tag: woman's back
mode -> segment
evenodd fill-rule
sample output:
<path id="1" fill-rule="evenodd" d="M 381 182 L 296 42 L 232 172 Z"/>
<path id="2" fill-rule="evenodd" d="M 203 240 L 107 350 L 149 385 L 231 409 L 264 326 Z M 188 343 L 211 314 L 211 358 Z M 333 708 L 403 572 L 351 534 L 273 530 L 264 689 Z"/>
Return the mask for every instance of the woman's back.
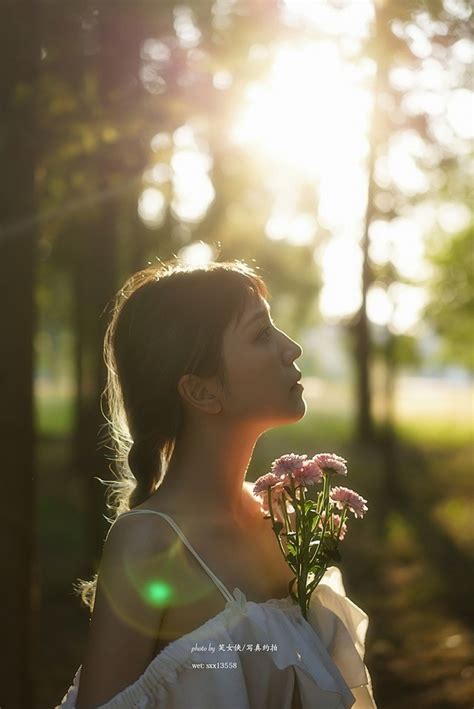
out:
<path id="1" fill-rule="evenodd" d="M 159 630 L 164 614 L 164 606 L 150 601 L 146 594 L 154 575 L 151 560 L 168 553 L 174 542 L 173 531 L 165 524 L 157 525 L 153 518 L 144 516 L 138 524 L 129 524 L 124 520 L 112 527 L 105 543 L 101 561 L 94 607 L 89 628 L 80 689 L 77 700 L 78 709 L 97 705 L 106 701 L 139 677 L 154 656 Z"/>

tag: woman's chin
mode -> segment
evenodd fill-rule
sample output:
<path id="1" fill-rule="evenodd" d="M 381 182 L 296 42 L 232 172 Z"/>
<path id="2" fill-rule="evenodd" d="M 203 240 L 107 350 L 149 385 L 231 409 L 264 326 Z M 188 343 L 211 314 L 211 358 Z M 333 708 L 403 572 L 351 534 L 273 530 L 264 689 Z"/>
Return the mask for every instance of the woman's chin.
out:
<path id="1" fill-rule="evenodd" d="M 301 407 L 300 405 L 301 412 L 299 416 L 295 419 L 297 421 L 302 419 L 306 415 L 307 409 L 307 404 L 306 402 L 302 397 L 301 402 Z"/>
<path id="2" fill-rule="evenodd" d="M 307 403 L 302 395 L 302 386 L 300 390 L 299 388 L 291 390 L 291 395 L 293 396 L 292 409 L 294 412 L 294 417 L 292 417 L 292 422 L 295 422 L 301 419 L 305 416 L 307 409 Z"/>
<path id="3" fill-rule="evenodd" d="M 266 419 L 265 426 L 265 430 L 268 430 L 274 427 L 295 423 L 303 418 L 307 411 L 307 404 L 299 390 L 297 395 L 294 391 L 290 391 L 290 395 L 283 404 L 283 409 L 280 408 L 282 401 L 278 407 L 278 412 L 274 410 L 273 413 L 267 413 L 264 419 Z"/>

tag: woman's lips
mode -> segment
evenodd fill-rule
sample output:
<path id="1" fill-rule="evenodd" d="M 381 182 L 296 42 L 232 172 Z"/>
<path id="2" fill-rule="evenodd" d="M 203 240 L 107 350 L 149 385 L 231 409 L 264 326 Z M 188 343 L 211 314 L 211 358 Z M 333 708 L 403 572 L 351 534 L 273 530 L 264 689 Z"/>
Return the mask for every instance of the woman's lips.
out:
<path id="1" fill-rule="evenodd" d="M 291 387 L 291 389 L 295 389 L 299 388 L 304 389 L 303 385 L 298 381 Z"/>

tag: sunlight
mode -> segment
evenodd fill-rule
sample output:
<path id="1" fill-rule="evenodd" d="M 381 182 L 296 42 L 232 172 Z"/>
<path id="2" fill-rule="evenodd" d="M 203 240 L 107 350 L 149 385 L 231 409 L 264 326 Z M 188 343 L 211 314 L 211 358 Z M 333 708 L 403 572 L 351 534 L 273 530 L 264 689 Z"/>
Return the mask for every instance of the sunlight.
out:
<path id="1" fill-rule="evenodd" d="M 321 262 L 324 284 L 320 301 L 323 316 L 337 318 L 355 312 L 360 305 L 360 278 L 361 254 L 358 242 L 367 201 L 367 176 L 366 163 L 369 149 L 368 132 L 372 106 L 370 86 L 374 66 L 370 59 L 355 63 L 344 61 L 336 43 L 330 40 L 305 42 L 296 46 L 285 43 L 275 51 L 273 62 L 266 78 L 249 86 L 231 132 L 231 137 L 236 144 L 250 153 L 256 169 L 265 174 L 267 187 L 273 194 L 273 208 L 265 227 L 266 237 L 298 245 L 314 243 L 319 226 L 332 232 L 333 236 L 325 250 Z M 305 181 L 315 186 L 314 216 L 303 209 L 297 202 L 301 184 Z"/>
<path id="2" fill-rule="evenodd" d="M 156 228 L 162 224 L 164 220 L 166 209 L 166 200 L 163 194 L 159 189 L 152 187 L 147 187 L 141 194 L 138 201 L 138 213 L 145 225 L 151 228 Z"/>
<path id="3" fill-rule="evenodd" d="M 178 255 L 180 261 L 185 264 L 191 266 L 205 266 L 216 257 L 212 246 L 202 241 L 198 241 L 187 245 L 179 250 Z"/>
<path id="4" fill-rule="evenodd" d="M 324 250 L 321 263 L 323 271 L 323 287 L 321 291 L 319 303 L 322 315 L 327 318 L 337 318 L 354 313 L 361 305 L 361 277 L 362 253 L 359 245 L 349 238 L 335 237 L 327 244 Z"/>
<path id="5" fill-rule="evenodd" d="M 421 158 L 427 159 L 429 153 L 423 141 L 414 131 L 404 130 L 393 134 L 389 141 L 387 154 L 377 158 L 375 169 L 375 177 L 377 184 L 385 189 L 394 188 L 408 196 L 412 196 L 426 192 L 429 188 L 429 181 L 425 173 L 417 166 L 417 160 Z"/>
<path id="6" fill-rule="evenodd" d="M 453 92 L 450 97 L 448 103 L 448 121 L 456 133 L 463 139 L 470 140 L 474 137 L 474 92 L 467 89 L 460 88 Z"/>
<path id="7" fill-rule="evenodd" d="M 317 222 L 314 216 L 304 213 L 300 213 L 294 216 L 289 214 L 275 212 L 265 225 L 265 233 L 267 237 L 275 241 L 285 239 L 290 243 L 294 245 L 306 245 L 312 242 L 317 229 Z"/>
<path id="8" fill-rule="evenodd" d="M 328 169 L 321 183 L 320 191 L 318 216 L 321 226 L 334 231 L 353 227 L 364 217 L 367 199 L 367 179 L 366 172 L 362 167 L 355 164 L 348 163 L 343 171 L 340 166 L 335 166 Z"/>
<path id="9" fill-rule="evenodd" d="M 407 285 L 402 283 L 393 283 L 389 286 L 388 293 L 389 297 L 394 306 L 393 316 L 389 324 L 389 329 L 395 334 L 402 334 L 410 331 L 419 321 L 422 310 L 426 304 L 428 296 L 426 290 L 418 286 Z"/>
<path id="10" fill-rule="evenodd" d="M 441 202 L 437 208 L 437 220 L 442 229 L 449 234 L 454 234 L 468 227 L 471 217 L 471 211 L 468 206 L 460 202 Z"/>
<path id="11" fill-rule="evenodd" d="M 265 55 L 269 62 L 267 74 L 244 85 L 228 130 L 229 141 L 244 153 L 254 172 L 263 179 L 271 202 L 264 229 L 265 238 L 298 246 L 312 246 L 322 271 L 321 312 L 323 317 L 339 319 L 354 314 L 361 305 L 361 243 L 368 196 L 369 131 L 373 107 L 374 60 L 357 52 L 371 31 L 374 14 L 373 0 L 349 0 L 337 6 L 305 0 L 282 0 L 284 20 L 288 27 L 312 27 L 314 36 L 284 41 L 277 45 L 253 45 L 249 53 Z M 457 68 L 448 71 L 431 47 L 431 35 L 444 32 L 442 23 L 434 24 L 421 12 L 410 22 L 393 22 L 393 33 L 405 40 L 420 61 L 417 72 L 395 62 L 390 72 L 390 84 L 404 93 L 400 109 L 410 115 L 427 114 L 440 149 L 424 140 L 415 129 L 405 128 L 392 132 L 385 149 L 376 156 L 374 177 L 377 189 L 373 199 L 382 212 L 390 214 L 398 193 L 409 199 L 430 193 L 434 180 L 427 167 L 436 165 L 442 145 L 473 136 L 473 93 L 453 85 Z M 159 132 L 152 138 L 152 152 L 171 151 L 144 174 L 150 187 L 143 192 L 139 208 L 141 218 L 152 227 L 164 218 L 163 193 L 157 188 L 171 189 L 171 213 L 186 228 L 203 220 L 216 197 L 211 175 L 213 162 L 209 146 L 191 120 L 171 133 Z M 370 227 L 369 257 L 380 267 L 391 263 L 402 278 L 418 280 L 426 275 L 424 244 L 428 230 L 415 216 L 415 206 L 409 214 L 390 219 L 378 218 Z M 420 289 L 398 291 L 396 304 L 384 287 L 372 287 L 368 300 L 369 320 L 403 330 L 410 327 L 421 300 Z M 192 11 L 183 9 L 175 12 L 175 26 L 181 45 L 192 47 L 199 38 Z M 213 85 L 220 90 L 230 89 L 234 82 L 233 74 L 220 68 L 213 73 Z M 439 210 L 438 221 L 460 223 L 465 216 L 448 208 Z M 459 63 L 468 62 L 473 49 L 462 39 L 455 45 Z M 187 258 L 207 261 L 208 253 L 202 244 L 192 244 Z M 163 46 L 150 43 L 144 49 L 162 58 Z M 321 234 L 326 244 L 321 248 Z"/>
<path id="12" fill-rule="evenodd" d="M 391 320 L 393 306 L 391 302 L 386 289 L 383 285 L 376 283 L 372 285 L 367 294 L 367 315 L 370 321 L 380 326 L 386 326 Z"/>
<path id="13" fill-rule="evenodd" d="M 230 129 L 231 140 L 246 153 L 272 197 L 272 206 L 265 225 L 265 234 L 268 239 L 296 244 L 315 244 L 315 256 L 322 269 L 323 287 L 319 298 L 322 317 L 339 319 L 355 313 L 361 304 L 361 239 L 367 203 L 367 162 L 370 147 L 368 138 L 373 105 L 374 62 L 367 56 L 357 56 L 354 46 L 369 34 L 373 15 L 373 0 L 344 3 L 336 9 L 329 4 L 294 0 L 283 0 L 288 26 L 311 26 L 327 37 L 319 40 L 305 39 L 297 43 L 285 42 L 273 49 L 267 76 L 248 84 Z M 405 38 L 415 56 L 421 58 L 419 71 L 409 71 L 403 64 L 394 66 L 390 73 L 390 82 L 396 89 L 404 91 L 402 110 L 414 116 L 424 112 L 431 120 L 430 128 L 440 146 L 431 145 L 413 129 L 406 128 L 392 133 L 386 150 L 376 158 L 374 178 L 378 188 L 374 201 L 389 214 L 398 193 L 409 199 L 428 194 L 433 185 L 429 167 L 437 163 L 442 144 L 471 137 L 474 130 L 472 92 L 462 89 L 453 90 L 456 68 L 449 72 L 432 50 L 429 32 L 444 33 L 442 22 L 426 28 L 427 17 L 421 12 L 412 23 L 394 22 L 393 33 Z M 391 263 L 402 277 L 416 281 L 426 276 L 428 267 L 424 255 L 425 242 L 430 226 L 418 218 L 415 204 L 408 214 L 386 221 L 379 219 L 370 227 L 370 257 L 380 266 Z M 418 316 L 425 293 L 421 287 L 404 287 L 390 293 L 381 287 L 373 289 L 368 300 L 369 317 L 374 323 L 385 324 L 400 332 L 410 329 Z M 299 201 L 304 185 L 314 185 L 314 213 Z M 468 61 L 472 50 L 461 40 L 455 48 L 462 62 Z M 322 252 L 317 240 L 322 231 L 330 232 L 330 241 Z M 439 220 L 450 221 L 447 209 L 439 214 Z M 341 41 L 341 34 L 353 43 L 352 49 Z M 459 224 L 464 215 L 457 213 L 451 221 Z"/>
<path id="14" fill-rule="evenodd" d="M 305 27 L 309 26 L 321 32 L 340 36 L 344 35 L 357 38 L 365 36 L 370 22 L 373 18 L 373 0 L 347 0 L 343 3 L 318 2 L 311 0 L 283 0 L 283 6 L 286 22 L 291 25 L 299 24 Z"/>
<path id="15" fill-rule="evenodd" d="M 396 217 L 389 221 L 376 219 L 372 222 L 369 229 L 370 237 L 369 256 L 374 263 L 381 266 L 390 263 L 396 268 L 401 277 L 415 279 L 423 275 L 426 270 L 424 239 L 424 233 L 419 223 L 413 218 Z"/>
<path id="16" fill-rule="evenodd" d="M 277 159 L 288 167 L 311 178 L 320 178 L 334 162 L 357 160 L 366 157 L 367 145 L 363 139 L 367 132 L 371 103 L 371 92 L 358 85 L 361 76 L 356 67 L 343 61 L 335 43 L 328 41 L 315 41 L 294 47 L 285 44 L 276 49 L 275 58 L 269 76 L 263 83 L 256 82 L 250 85 L 246 94 L 244 108 L 234 125 L 231 136 L 237 144 L 250 146 L 264 159 Z"/>
<path id="17" fill-rule="evenodd" d="M 172 212 L 182 221 L 195 223 L 202 220 L 215 197 L 215 189 L 207 173 L 213 164 L 209 155 L 198 150 L 184 148 L 176 150 L 171 159 L 172 180 L 174 191 L 174 197 L 171 203 Z"/>

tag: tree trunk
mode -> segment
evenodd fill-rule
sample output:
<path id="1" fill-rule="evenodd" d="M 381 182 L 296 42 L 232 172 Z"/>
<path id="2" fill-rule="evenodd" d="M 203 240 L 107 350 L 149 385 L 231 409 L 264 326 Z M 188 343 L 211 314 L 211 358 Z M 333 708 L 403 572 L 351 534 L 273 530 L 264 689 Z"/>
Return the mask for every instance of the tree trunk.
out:
<path id="1" fill-rule="evenodd" d="M 35 324 L 34 298 L 36 233 L 33 217 L 35 212 L 35 171 L 37 148 L 35 127 L 37 67 L 39 56 L 39 47 L 36 32 L 38 22 L 35 0 L 17 0 L 2 4 L 3 16 L 0 20 L 3 58 L 0 83 L 1 88 L 0 103 L 3 117 L 1 149 L 1 162 L 4 167 L 0 204 L 0 299 L 2 330 L 2 343 L 0 349 L 0 388 L 2 399 L 0 410 L 0 431 L 3 469 L 2 482 L 2 513 L 0 517 L 0 551 L 2 566 L 2 602 L 0 606 L 0 626 L 4 651 L 0 665 L 0 706 L 4 709 L 30 709 L 34 705 L 33 690 L 33 649 L 36 638 L 39 598 L 35 536 L 35 505 L 33 375 L 33 343 Z"/>
<path id="2" fill-rule="evenodd" d="M 369 230 L 372 218 L 373 205 L 375 148 L 371 140 L 371 149 L 368 168 L 368 188 L 367 205 L 362 243 L 363 264 L 362 269 L 362 302 L 353 326 L 356 371 L 357 437 L 360 442 L 371 442 L 374 437 L 374 426 L 372 410 L 372 401 L 370 376 L 372 357 L 372 350 L 367 312 L 367 295 L 371 280 L 371 273 L 369 257 Z M 375 89 L 375 101 L 377 93 Z"/>
<path id="3" fill-rule="evenodd" d="M 373 58 L 376 68 L 374 82 L 373 107 L 369 137 L 370 143 L 370 150 L 368 164 L 368 179 L 367 202 L 362 243 L 363 264 L 362 269 L 362 299 L 361 306 L 353 324 L 354 345 L 356 370 L 357 416 L 357 437 L 360 442 L 372 442 L 375 437 L 370 376 L 372 360 L 372 347 L 369 323 L 367 313 L 367 296 L 372 280 L 369 252 L 370 241 L 369 236 L 370 226 L 374 216 L 374 196 L 375 186 L 374 171 L 378 148 L 382 138 L 381 131 L 381 114 L 378 107 L 380 94 L 387 81 L 387 69 L 383 55 L 382 39 L 383 35 L 382 19 L 379 8 L 375 5 L 375 27 L 372 45 L 375 50 Z"/>

